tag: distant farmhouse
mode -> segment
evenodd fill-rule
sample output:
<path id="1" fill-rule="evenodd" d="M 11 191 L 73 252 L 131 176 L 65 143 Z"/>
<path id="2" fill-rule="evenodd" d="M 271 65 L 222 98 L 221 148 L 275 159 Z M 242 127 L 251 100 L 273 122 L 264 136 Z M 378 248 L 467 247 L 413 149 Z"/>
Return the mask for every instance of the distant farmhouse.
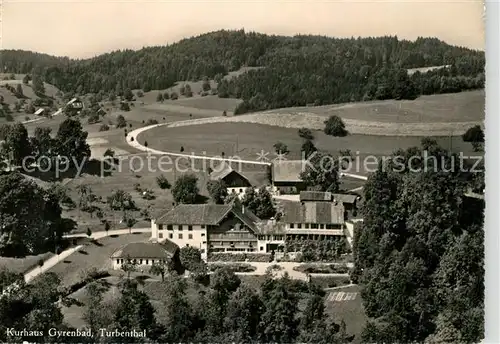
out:
<path id="1" fill-rule="evenodd" d="M 281 194 L 296 194 L 306 189 L 306 187 L 304 183 L 300 177 L 300 174 L 305 170 L 305 163 L 301 160 L 284 160 L 286 161 L 277 162 L 272 164 L 271 173 L 272 184 L 275 191 Z"/>
<path id="2" fill-rule="evenodd" d="M 145 270 L 150 268 L 154 264 L 163 263 L 167 263 L 169 262 L 177 265 L 179 261 L 179 247 L 174 243 L 168 240 L 164 240 L 161 244 L 157 243 L 144 243 L 140 242 L 128 244 L 117 250 L 111 255 L 113 265 L 113 269 L 117 270 L 122 269 L 124 264 L 129 263 L 136 265 L 137 269 L 145 271 Z"/>
<path id="3" fill-rule="evenodd" d="M 313 240 L 329 240 L 347 236 L 348 242 L 352 242 L 353 231 L 351 222 L 346 224 L 344 202 L 335 200 L 333 194 L 319 192 L 302 194 L 302 201 L 282 201 L 279 211 L 282 215 L 280 219 L 262 220 L 243 206 L 234 204 L 222 205 L 209 204 L 193 205 L 181 204 L 162 215 L 151 221 L 152 229 L 152 241 L 161 242 L 167 240 L 171 241 L 180 247 L 189 246 L 199 248 L 205 260 L 209 252 L 240 253 L 249 252 L 262 253 L 284 252 L 288 240 L 308 239 Z"/>
<path id="4" fill-rule="evenodd" d="M 79 114 L 82 109 L 83 111 L 84 105 L 82 100 L 81 102 L 81 99 L 77 97 L 76 97 L 74 98 L 73 98 L 66 104 L 65 109 L 65 113 L 71 115 L 75 115 Z"/>
<path id="5" fill-rule="evenodd" d="M 223 181 L 227 188 L 228 194 L 232 194 L 236 193 L 240 198 L 244 195 L 248 188 L 252 187 L 251 183 L 244 175 L 233 169 L 229 163 L 224 162 L 216 168 L 210 175 L 210 180 L 214 181 L 219 180 Z"/>
<path id="6" fill-rule="evenodd" d="M 41 108 L 37 109 L 34 113 L 34 115 L 41 116 L 45 115 L 46 113 L 44 108 Z"/>

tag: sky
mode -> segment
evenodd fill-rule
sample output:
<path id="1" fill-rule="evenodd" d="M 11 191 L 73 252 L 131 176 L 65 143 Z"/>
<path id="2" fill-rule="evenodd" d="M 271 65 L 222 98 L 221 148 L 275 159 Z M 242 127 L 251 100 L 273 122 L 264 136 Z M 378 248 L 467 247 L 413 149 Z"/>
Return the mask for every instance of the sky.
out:
<path id="1" fill-rule="evenodd" d="M 485 45 L 484 22 L 484 7 L 481 0 L 435 0 L 431 1 L 417 0 L 380 1 L 376 0 L 362 2 L 354 0 L 336 1 L 303 0 L 299 1 L 259 0 L 195 0 L 155 1 L 139 0 L 133 1 L 87 0 L 4 0 L 1 9 L 1 48 L 30 50 L 54 55 L 84 58 L 119 49 L 139 49 L 145 46 L 162 45 L 187 37 L 221 29 L 242 29 L 272 34 L 288 35 L 301 34 L 317 34 L 338 37 L 396 35 L 400 38 L 415 40 L 418 36 L 437 37 L 451 44 L 484 50 Z"/>

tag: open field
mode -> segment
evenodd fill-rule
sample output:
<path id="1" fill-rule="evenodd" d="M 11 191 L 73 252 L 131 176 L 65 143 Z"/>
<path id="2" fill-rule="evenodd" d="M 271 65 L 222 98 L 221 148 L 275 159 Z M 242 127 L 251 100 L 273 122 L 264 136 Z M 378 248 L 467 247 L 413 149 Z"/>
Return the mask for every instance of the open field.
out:
<path id="1" fill-rule="evenodd" d="M 398 101 L 394 100 L 359 102 L 359 103 L 338 104 L 313 107 L 301 107 L 270 110 L 268 113 L 288 113 L 292 114 L 304 112 L 324 116 L 337 115 L 346 119 L 394 123 L 422 123 L 455 122 L 483 121 L 485 117 L 485 94 L 484 90 L 438 95 L 422 96 L 414 100 L 406 100 Z"/>
<path id="2" fill-rule="evenodd" d="M 272 159 L 276 157 L 273 146 L 278 141 L 285 143 L 290 151 L 288 159 L 295 159 L 300 158 L 300 151 L 302 142 L 295 129 L 244 123 L 218 123 L 170 128 L 166 127 L 156 127 L 137 136 L 140 143 L 147 141 L 151 148 L 178 153 L 182 145 L 186 154 L 196 153 L 202 156 L 205 151 L 207 156 L 221 155 L 223 151 L 227 157 L 235 155 L 243 159 L 256 160 L 260 151 L 269 152 L 268 158 Z M 405 149 L 414 146 L 419 146 L 421 137 L 401 137 L 358 135 L 350 135 L 346 137 L 336 137 L 328 136 L 320 131 L 315 131 L 315 144 L 318 149 L 330 152 L 335 155 L 339 155 L 339 150 L 350 149 L 355 158 L 362 159 L 367 156 L 371 155 L 375 156 L 390 155 L 399 148 Z M 473 154 L 471 145 L 462 141 L 460 137 L 439 137 L 435 139 L 445 148 L 452 146 L 454 152 L 462 151 L 466 155 Z M 363 173 L 364 169 L 360 169 L 350 173 Z M 266 135 L 262 135 L 265 131 Z"/>
<path id="3" fill-rule="evenodd" d="M 355 335 L 353 343 L 360 343 L 360 335 L 367 319 L 366 315 L 364 311 L 361 298 L 359 294 L 360 290 L 359 286 L 348 286 L 348 287 L 336 289 L 327 293 L 325 297 L 326 301 L 326 313 L 334 319 L 338 324 L 342 320 L 346 323 L 346 327 L 348 335 Z M 341 301 L 332 300 L 329 294 L 334 292 L 338 296 L 340 292 L 347 293 L 352 293 L 351 294 L 356 293 L 354 298 L 349 298 L 343 297 Z"/>
<path id="4" fill-rule="evenodd" d="M 97 240 L 97 244 L 93 243 L 84 246 L 82 250 L 76 252 L 47 271 L 57 274 L 61 279 L 64 286 L 69 286 L 80 281 L 82 271 L 92 268 L 100 270 L 111 270 L 112 268 L 110 257 L 112 253 L 123 245 L 134 242 L 147 242 L 150 237 L 150 233 L 141 233 L 137 234 L 131 234 L 116 236 L 110 236 Z"/>
<path id="5" fill-rule="evenodd" d="M 38 262 L 40 259 L 45 260 L 49 259 L 55 254 L 49 252 L 34 256 L 28 256 L 24 258 L 16 258 L 0 257 L 0 269 L 5 268 L 12 272 L 19 273 L 24 273 L 29 271 L 38 266 Z"/>

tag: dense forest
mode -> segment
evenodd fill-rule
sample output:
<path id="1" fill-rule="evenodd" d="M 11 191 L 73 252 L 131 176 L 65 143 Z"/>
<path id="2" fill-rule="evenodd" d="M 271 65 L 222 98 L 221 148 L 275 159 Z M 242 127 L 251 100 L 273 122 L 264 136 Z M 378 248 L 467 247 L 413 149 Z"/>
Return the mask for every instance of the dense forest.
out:
<path id="1" fill-rule="evenodd" d="M 422 94 L 448 93 L 484 87 L 484 52 L 449 45 L 434 38 L 419 38 L 414 42 L 391 37 L 338 39 L 321 36 L 273 36 L 240 30 L 236 31 L 218 31 L 182 40 L 172 45 L 144 48 L 137 51 L 128 50 L 109 53 L 85 60 L 73 60 L 23 51 L 2 51 L 1 67 L 9 72 L 22 73 L 33 73 L 34 69 L 38 70 L 46 82 L 53 84 L 66 92 L 115 94 L 120 95 L 128 89 L 159 90 L 167 88 L 181 80 L 199 80 L 205 77 L 219 81 L 218 90 L 219 97 L 231 97 L 244 99 L 236 113 L 291 106 L 320 105 L 333 103 L 377 99 L 412 99 Z M 417 72 L 409 76 L 406 69 L 449 64 L 449 68 L 438 69 L 424 74 Z M 245 66 L 263 67 L 227 80 L 221 76 Z"/>
<path id="2" fill-rule="evenodd" d="M 413 343 L 417 342 L 438 343 L 479 343 L 484 335 L 484 200 L 463 196 L 471 174 L 458 168 L 458 160 L 437 145 L 435 141 L 424 139 L 421 148 L 414 148 L 396 153 L 399 157 L 423 157 L 419 160 L 406 161 L 413 169 L 422 168 L 420 173 L 397 172 L 388 165 L 371 175 L 364 189 L 363 226 L 355 233 L 354 244 L 356 270 L 352 277 L 362 285 L 363 304 L 367 315 L 371 318 L 363 332 L 363 342 L 391 343 L 396 342 Z M 424 150 L 444 163 L 440 168 L 425 170 L 425 164 L 432 164 L 432 160 L 424 160 Z M 450 172 L 452 165 L 455 171 Z"/>

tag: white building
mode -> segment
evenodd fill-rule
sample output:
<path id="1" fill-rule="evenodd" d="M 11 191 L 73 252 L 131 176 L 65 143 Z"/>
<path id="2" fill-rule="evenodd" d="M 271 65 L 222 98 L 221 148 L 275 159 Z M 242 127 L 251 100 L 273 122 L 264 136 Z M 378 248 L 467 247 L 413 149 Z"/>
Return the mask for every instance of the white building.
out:
<path id="1" fill-rule="evenodd" d="M 117 270 L 122 269 L 123 265 L 128 262 L 136 265 L 137 269 L 147 271 L 153 264 L 162 262 L 165 263 L 172 260 L 178 260 L 178 246 L 170 241 L 166 240 L 161 243 L 146 243 L 140 242 L 128 244 L 117 250 L 111 255 L 113 269 Z"/>
<path id="2" fill-rule="evenodd" d="M 238 194 L 239 198 L 243 197 L 247 189 L 253 187 L 251 183 L 244 175 L 237 171 L 232 168 L 230 164 L 226 162 L 222 162 L 220 165 L 215 168 L 210 175 L 210 180 L 214 181 L 219 180 L 223 181 L 225 183 L 228 194 Z"/>

